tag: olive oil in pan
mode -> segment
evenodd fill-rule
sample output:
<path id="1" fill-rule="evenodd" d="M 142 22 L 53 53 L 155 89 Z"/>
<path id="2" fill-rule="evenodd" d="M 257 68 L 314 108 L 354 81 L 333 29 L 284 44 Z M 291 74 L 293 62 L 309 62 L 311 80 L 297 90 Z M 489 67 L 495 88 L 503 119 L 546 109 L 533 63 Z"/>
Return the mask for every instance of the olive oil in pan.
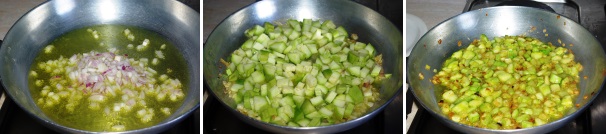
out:
<path id="1" fill-rule="evenodd" d="M 152 78 L 156 81 L 154 87 L 160 88 L 160 85 L 164 79 L 179 80 L 181 93 L 187 93 L 189 77 L 185 60 L 177 48 L 160 34 L 137 27 L 118 25 L 97 25 L 73 30 L 55 39 L 46 48 L 41 50 L 33 62 L 28 80 L 33 99 L 44 113 L 52 120 L 67 127 L 90 131 L 120 131 L 137 129 L 152 126 L 165 120 L 180 107 L 184 99 L 183 95 L 174 101 L 170 100 L 170 92 L 166 94 L 166 99 L 161 100 L 156 97 L 159 93 L 146 93 L 149 89 L 142 87 L 127 86 L 119 88 L 114 95 L 104 95 L 103 102 L 96 104 L 89 100 L 93 93 L 77 89 L 73 92 L 68 92 L 66 88 L 70 87 L 68 72 L 58 74 L 48 73 L 45 67 L 40 67 L 42 63 L 59 59 L 63 57 L 65 61 L 74 55 L 92 52 L 102 53 L 112 51 L 117 55 L 143 62 L 142 58 L 147 58 L 146 65 L 157 72 Z M 126 90 L 121 90 L 127 88 L 140 93 L 137 97 L 142 98 L 128 109 L 124 106 Z M 46 86 L 56 88 L 56 84 L 63 80 L 65 93 L 57 89 L 43 91 Z M 47 105 L 46 101 L 54 101 L 50 94 L 62 96 L 55 104 Z M 144 43 L 146 39 L 150 42 L 146 47 L 140 49 L 136 48 Z M 129 33 L 133 38 L 129 39 L 124 29 L 128 29 Z M 164 58 L 159 58 L 157 51 L 161 52 Z M 157 64 L 152 64 L 154 58 L 157 59 Z M 99 108 L 91 108 L 92 104 Z M 66 110 L 70 106 L 73 110 Z M 56 77 L 60 80 L 51 80 Z M 42 64 L 48 66 L 50 64 Z"/>

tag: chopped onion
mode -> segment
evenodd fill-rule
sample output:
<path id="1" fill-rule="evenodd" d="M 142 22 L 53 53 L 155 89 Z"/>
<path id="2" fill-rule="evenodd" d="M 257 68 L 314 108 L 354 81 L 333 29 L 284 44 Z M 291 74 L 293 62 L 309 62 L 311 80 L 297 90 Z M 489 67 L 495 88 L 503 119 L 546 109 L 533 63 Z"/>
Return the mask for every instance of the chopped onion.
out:
<path id="1" fill-rule="evenodd" d="M 74 55 L 68 58 L 59 57 L 59 59 L 42 62 L 37 65 L 41 71 L 38 72 L 30 71 L 30 77 L 34 77 L 38 76 L 40 72 L 50 75 L 49 81 L 36 79 L 36 86 L 43 87 L 40 92 L 41 98 L 37 99 L 37 104 L 46 107 L 64 108 L 71 112 L 77 108 L 83 98 L 87 100 L 88 108 L 92 110 L 99 110 L 103 109 L 104 114 L 113 116 L 119 113 L 127 113 L 132 110 L 136 110 L 137 116 L 142 123 L 150 122 L 155 117 L 154 110 L 148 107 L 144 99 L 147 97 L 152 97 L 162 102 L 168 98 L 172 101 L 177 101 L 183 99 L 184 95 L 182 89 L 182 83 L 177 79 L 173 79 L 164 74 L 158 76 L 158 72 L 149 67 L 149 59 L 143 58 L 137 60 L 133 58 L 129 58 L 127 54 L 120 55 L 113 53 L 119 51 L 110 48 L 112 52 L 91 52 Z M 171 113 L 171 109 L 163 107 L 162 109 L 156 109 L 167 115 Z M 146 47 L 150 44 L 147 39 L 139 46 Z M 164 58 L 162 51 L 156 51 L 156 56 Z M 111 129 L 123 129 L 124 125 L 117 125 Z M 152 64 L 158 64 L 158 58 L 154 58 Z"/>
<path id="2" fill-rule="evenodd" d="M 165 58 L 163 52 L 161 51 L 155 51 L 156 57 L 161 58 L 159 59 L 164 59 Z"/>
<path id="3" fill-rule="evenodd" d="M 116 125 L 111 127 L 113 128 L 111 129 L 118 131 L 125 130 L 125 126 L 123 125 Z"/>

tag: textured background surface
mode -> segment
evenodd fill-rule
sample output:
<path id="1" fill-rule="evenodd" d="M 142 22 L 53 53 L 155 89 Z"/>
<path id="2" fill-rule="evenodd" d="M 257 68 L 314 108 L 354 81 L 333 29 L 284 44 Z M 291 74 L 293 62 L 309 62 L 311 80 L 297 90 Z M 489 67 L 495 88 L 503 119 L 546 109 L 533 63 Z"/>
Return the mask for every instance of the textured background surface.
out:
<path id="1" fill-rule="evenodd" d="M 203 3 L 203 38 L 202 42 L 205 42 L 207 37 L 208 37 L 215 27 L 224 19 L 228 17 L 228 16 L 242 8 L 255 2 L 255 0 L 204 0 Z"/>
<path id="2" fill-rule="evenodd" d="M 462 13 L 466 2 L 466 0 L 406 0 L 406 13 L 408 13 L 417 16 L 423 20 L 429 29 L 443 21 L 458 14 Z"/>
<path id="3" fill-rule="evenodd" d="M 8 31 L 15 22 L 23 15 L 27 12 L 45 1 L 46 0 L 1 0 L 0 3 L 0 40 L 4 40 L 3 39 Z"/>

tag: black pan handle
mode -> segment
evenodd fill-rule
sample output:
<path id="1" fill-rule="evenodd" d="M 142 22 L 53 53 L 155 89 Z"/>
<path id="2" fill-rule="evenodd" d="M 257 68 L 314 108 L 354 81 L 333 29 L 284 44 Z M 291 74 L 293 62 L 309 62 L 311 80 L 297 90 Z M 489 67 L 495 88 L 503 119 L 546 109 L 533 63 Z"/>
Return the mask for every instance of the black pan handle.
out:
<path id="1" fill-rule="evenodd" d="M 505 1 L 498 4 L 495 6 L 523 6 L 536 8 L 541 9 L 552 12 L 557 14 L 557 12 L 555 12 L 555 10 L 548 5 L 544 3 L 530 0 L 508 0 L 510 1 Z M 577 19 L 578 19 L 577 22 L 580 23 L 581 23 L 581 9 L 579 5 L 575 2 L 574 1 L 566 0 L 566 3 L 571 3 L 571 6 L 576 6 L 577 10 L 578 8 Z"/>
<path id="2" fill-rule="evenodd" d="M 513 0 L 511 1 L 505 1 L 498 4 L 495 6 L 523 6 L 537 8 L 541 9 L 555 13 L 556 13 L 555 10 L 546 4 L 539 2 L 528 0 Z"/>

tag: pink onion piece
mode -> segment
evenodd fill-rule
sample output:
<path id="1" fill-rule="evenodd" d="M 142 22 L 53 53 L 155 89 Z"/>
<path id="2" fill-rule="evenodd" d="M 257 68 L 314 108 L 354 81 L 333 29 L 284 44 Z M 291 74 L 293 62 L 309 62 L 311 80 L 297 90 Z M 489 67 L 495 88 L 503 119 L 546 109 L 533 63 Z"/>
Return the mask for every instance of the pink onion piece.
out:
<path id="1" fill-rule="evenodd" d="M 69 77 L 77 81 L 86 86 L 86 89 L 91 91 L 93 93 L 105 93 L 107 89 L 106 87 L 115 85 L 120 86 L 131 85 L 138 88 L 154 88 L 152 87 L 147 87 L 148 83 L 152 78 L 150 72 L 149 73 L 142 63 L 135 67 L 131 65 L 131 61 L 137 61 L 133 59 L 121 60 L 129 55 L 125 54 L 123 57 L 110 52 L 99 53 L 95 52 L 90 52 L 79 55 L 75 55 L 70 58 L 70 62 L 77 62 L 73 68 L 68 68 L 75 71 L 69 73 Z"/>

